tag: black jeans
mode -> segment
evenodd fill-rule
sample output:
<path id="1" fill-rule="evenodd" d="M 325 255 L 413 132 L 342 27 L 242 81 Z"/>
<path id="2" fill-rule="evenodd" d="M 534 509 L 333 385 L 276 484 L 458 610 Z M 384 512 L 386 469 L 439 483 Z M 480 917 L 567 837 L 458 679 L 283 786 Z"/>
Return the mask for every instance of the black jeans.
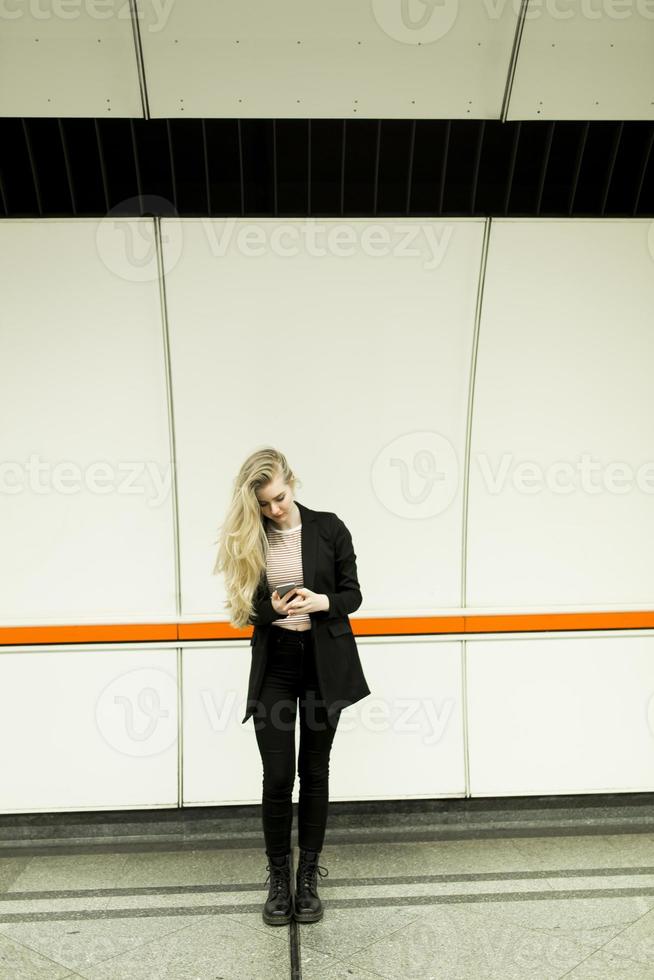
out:
<path id="1" fill-rule="evenodd" d="M 321 697 L 315 665 L 314 645 L 310 630 L 293 632 L 271 624 L 269 631 L 266 670 L 254 716 L 254 727 L 263 765 L 262 819 L 267 856 L 283 856 L 291 851 L 292 795 L 296 772 L 295 735 L 297 704 L 299 698 L 300 732 L 298 771 L 300 779 L 298 813 L 298 842 L 301 849 L 317 851 L 322 849 L 327 821 L 329 757 L 341 710 L 328 715 Z"/>

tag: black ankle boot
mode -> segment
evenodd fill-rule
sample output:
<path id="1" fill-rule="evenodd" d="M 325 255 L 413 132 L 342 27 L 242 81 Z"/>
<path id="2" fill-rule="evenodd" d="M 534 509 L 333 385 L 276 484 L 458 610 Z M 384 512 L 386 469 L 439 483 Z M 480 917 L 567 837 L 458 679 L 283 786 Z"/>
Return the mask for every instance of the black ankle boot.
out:
<path id="1" fill-rule="evenodd" d="M 292 920 L 293 911 L 291 887 L 290 853 L 283 858 L 283 863 L 275 864 L 273 858 L 269 858 L 269 863 L 266 867 L 269 872 L 270 884 L 268 897 L 262 912 L 263 920 L 270 925 L 283 925 L 288 923 Z"/>
<path id="2" fill-rule="evenodd" d="M 294 908 L 294 917 L 296 921 L 305 923 L 319 921 L 323 915 L 323 906 L 317 892 L 317 875 L 324 877 L 328 875 L 328 870 L 318 864 L 318 852 L 301 850 L 297 873 L 296 890 Z"/>

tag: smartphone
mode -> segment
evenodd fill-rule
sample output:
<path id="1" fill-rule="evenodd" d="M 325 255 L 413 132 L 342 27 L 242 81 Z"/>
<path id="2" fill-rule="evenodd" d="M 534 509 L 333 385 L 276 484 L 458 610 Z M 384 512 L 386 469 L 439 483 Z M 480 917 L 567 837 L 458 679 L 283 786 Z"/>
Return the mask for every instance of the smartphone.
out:
<path id="1" fill-rule="evenodd" d="M 293 582 L 285 583 L 279 586 L 278 586 L 276 590 L 280 598 L 283 598 L 286 594 L 292 590 L 298 588 L 297 583 Z"/>

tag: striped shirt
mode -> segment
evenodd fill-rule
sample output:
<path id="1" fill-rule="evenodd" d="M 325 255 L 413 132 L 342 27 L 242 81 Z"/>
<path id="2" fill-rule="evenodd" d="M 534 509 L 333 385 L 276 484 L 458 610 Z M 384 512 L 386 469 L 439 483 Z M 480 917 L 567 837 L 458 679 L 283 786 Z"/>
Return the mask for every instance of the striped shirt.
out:
<path id="1" fill-rule="evenodd" d="M 266 521 L 266 533 L 269 545 L 267 564 L 267 580 L 271 592 L 284 583 L 294 582 L 299 586 L 304 586 L 301 550 L 301 524 L 296 527 L 288 529 L 279 529 L 273 527 Z M 292 630 L 311 628 L 310 614 L 295 612 L 275 620 L 272 624 Z"/>

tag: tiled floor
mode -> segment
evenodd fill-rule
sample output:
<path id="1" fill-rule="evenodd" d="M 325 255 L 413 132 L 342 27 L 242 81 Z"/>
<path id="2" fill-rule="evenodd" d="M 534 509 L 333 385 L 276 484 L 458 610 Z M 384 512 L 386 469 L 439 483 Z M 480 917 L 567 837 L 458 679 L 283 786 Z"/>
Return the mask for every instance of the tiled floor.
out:
<path id="1" fill-rule="evenodd" d="M 95 980 L 280 980 L 285 977 L 308 980 L 363 980 L 378 977 L 406 980 L 553 980 L 654 979 L 654 833 L 559 835 L 442 840 L 326 843 L 319 862 L 330 871 L 319 883 L 326 914 L 320 923 L 271 928 L 261 921 L 261 908 L 267 894 L 265 856 L 261 848 L 189 847 L 125 852 L 61 847 L 55 852 L 0 856 L 0 980 L 53 980 L 70 976 Z M 301 965 L 293 974 L 291 953 Z"/>

